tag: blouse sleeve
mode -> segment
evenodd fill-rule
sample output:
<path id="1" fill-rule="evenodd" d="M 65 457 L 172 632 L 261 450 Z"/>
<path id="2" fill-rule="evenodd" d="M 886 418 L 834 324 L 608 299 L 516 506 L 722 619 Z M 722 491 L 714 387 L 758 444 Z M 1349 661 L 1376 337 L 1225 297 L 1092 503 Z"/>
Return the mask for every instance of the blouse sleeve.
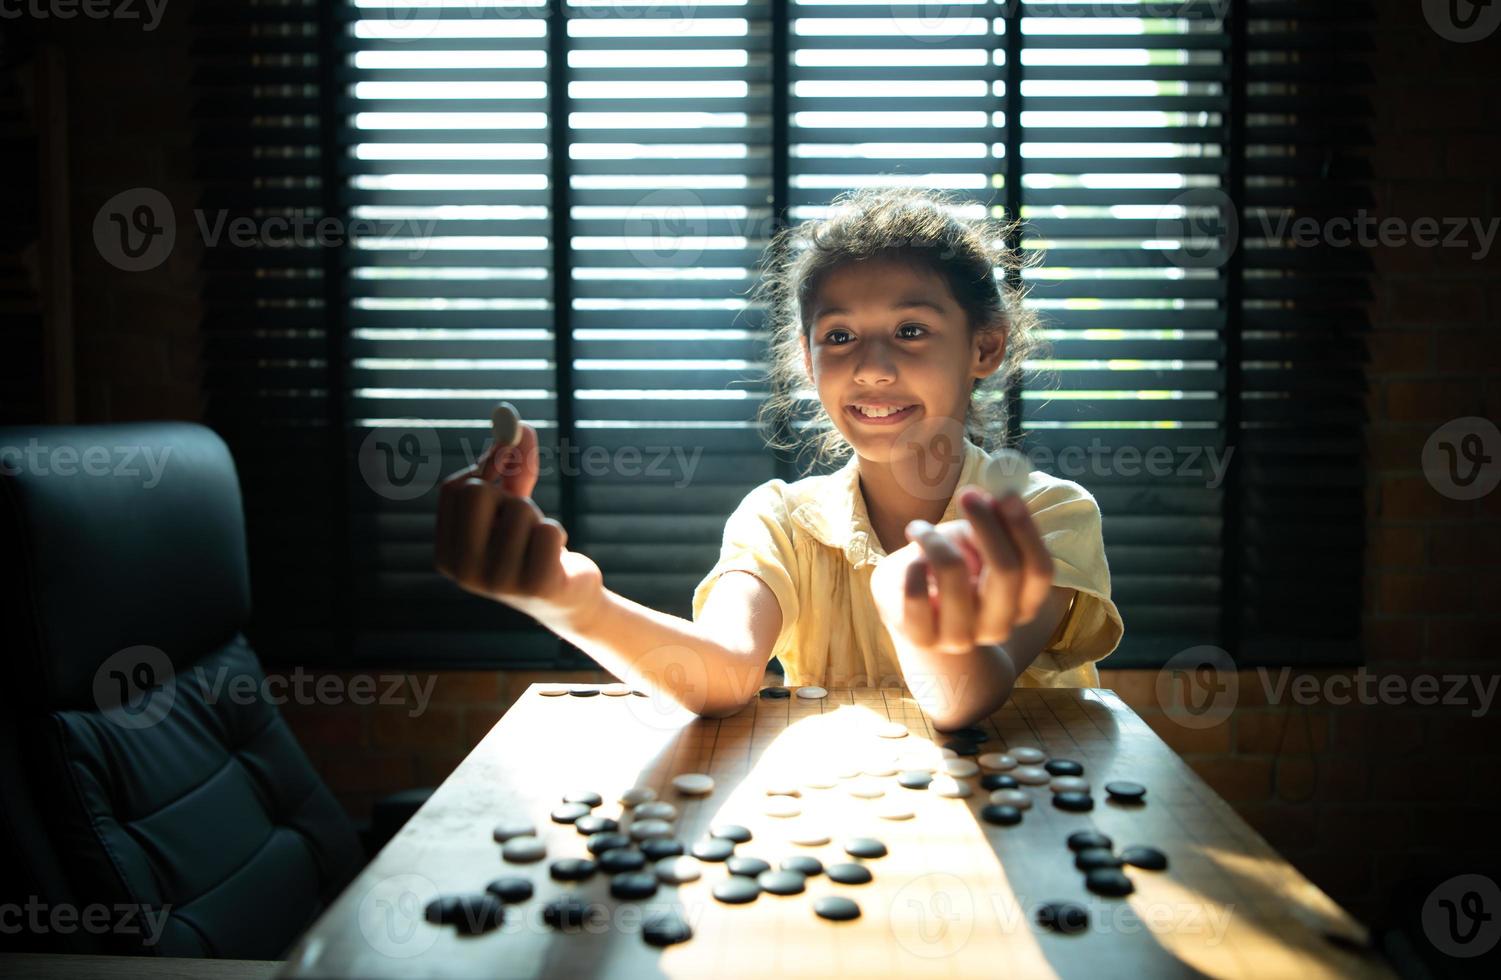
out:
<path id="1" fill-rule="evenodd" d="M 794 544 L 784 496 L 785 482 L 778 478 L 758 486 L 745 497 L 726 522 L 718 561 L 696 587 L 692 601 L 693 622 L 698 623 L 714 582 L 725 572 L 739 570 L 753 574 L 770 588 L 777 600 L 782 614 L 781 628 L 771 656 L 777 656 L 790 647 L 800 609 L 795 577 L 797 573 Z"/>
<path id="2" fill-rule="evenodd" d="M 1104 550 L 1101 515 L 1096 501 L 1087 490 L 1073 481 L 1044 477 L 1047 481 L 1040 491 L 1030 494 L 1025 502 L 1054 561 L 1054 585 L 1078 592 L 1061 634 L 1033 665 L 1045 670 L 1064 672 L 1101 660 L 1116 648 L 1125 630 L 1119 611 L 1112 600 L 1110 574 Z"/>

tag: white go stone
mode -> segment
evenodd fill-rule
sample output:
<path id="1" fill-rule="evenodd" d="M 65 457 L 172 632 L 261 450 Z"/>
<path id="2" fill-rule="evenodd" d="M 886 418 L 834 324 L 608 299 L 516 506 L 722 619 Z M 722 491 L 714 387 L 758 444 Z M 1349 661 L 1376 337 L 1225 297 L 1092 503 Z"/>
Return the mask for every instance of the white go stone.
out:
<path id="1" fill-rule="evenodd" d="M 493 839 L 499 843 L 504 843 L 514 838 L 525 836 L 536 836 L 536 827 L 532 822 L 524 820 L 506 820 L 497 823 L 492 832 Z"/>
<path id="2" fill-rule="evenodd" d="M 636 841 L 642 841 L 653 838 L 670 837 L 673 833 L 673 827 L 671 823 L 660 819 L 648 819 L 644 820 L 633 820 L 629 828 L 629 836 Z"/>
<path id="3" fill-rule="evenodd" d="M 971 777 L 978 773 L 979 767 L 975 761 L 963 758 L 945 759 L 944 770 L 948 776 L 959 778 Z"/>
<path id="4" fill-rule="evenodd" d="M 657 820 L 670 821 L 676 819 L 678 812 L 677 807 L 670 802 L 660 801 L 650 801 L 639 805 L 633 810 L 633 818 L 640 820 Z"/>
<path id="5" fill-rule="evenodd" d="M 831 838 L 827 831 L 819 826 L 811 824 L 800 824 L 792 829 L 788 836 L 788 840 L 799 846 L 821 846 L 829 843 Z"/>
<path id="6" fill-rule="evenodd" d="M 497 404 L 492 413 L 492 430 L 496 445 L 500 447 L 513 447 L 521 441 L 521 429 L 519 415 L 512 404 L 503 401 Z"/>
<path id="7" fill-rule="evenodd" d="M 891 739 L 897 739 L 905 737 L 910 733 L 907 727 L 898 723 L 888 722 L 877 726 L 876 733 L 879 737 Z"/>
<path id="8" fill-rule="evenodd" d="M 1073 792 L 1088 793 L 1090 786 L 1088 780 L 1083 777 L 1073 776 L 1061 776 L 1053 778 L 1049 786 L 1054 793 L 1067 792 Z"/>
<path id="9" fill-rule="evenodd" d="M 958 757 L 958 753 L 953 749 L 945 747 L 941 747 L 940 750 L 940 754 L 942 758 L 949 759 Z"/>
<path id="10" fill-rule="evenodd" d="M 837 785 L 839 777 L 835 774 L 830 772 L 816 772 L 805 776 L 803 781 L 806 786 L 817 789 L 829 789 Z"/>
<path id="11" fill-rule="evenodd" d="M 877 810 L 877 816 L 883 819 L 897 821 L 912 819 L 915 815 L 915 811 L 910 806 L 897 800 L 882 803 Z"/>
<path id="12" fill-rule="evenodd" d="M 768 799 L 764 812 L 769 816 L 780 818 L 796 817 L 802 813 L 802 805 L 792 796 L 778 796 Z"/>
<path id="13" fill-rule="evenodd" d="M 568 687 L 560 685 L 539 686 L 538 692 L 541 696 L 548 697 L 558 697 L 568 694 Z"/>
<path id="14" fill-rule="evenodd" d="M 1026 456 L 1014 450 L 1002 448 L 993 453 L 983 466 L 980 476 L 981 482 L 985 489 L 998 499 L 1003 498 L 1010 493 L 1023 494 L 1029 482 L 1029 475 L 1032 468 Z"/>
<path id="15" fill-rule="evenodd" d="M 994 771 L 1005 771 L 1013 769 L 1018 765 L 1017 760 L 1009 754 L 997 753 L 985 753 L 978 756 L 976 761 L 982 768 Z"/>
<path id="16" fill-rule="evenodd" d="M 620 794 L 619 801 L 622 805 L 632 807 L 655 800 L 657 796 L 656 790 L 648 786 L 638 786 L 627 789 Z"/>
<path id="17" fill-rule="evenodd" d="M 805 686 L 797 689 L 795 693 L 797 697 L 810 700 L 826 698 L 828 693 L 825 688 L 817 686 Z"/>
<path id="18" fill-rule="evenodd" d="M 1012 771 L 1012 776 L 1020 783 L 1028 785 L 1047 785 L 1053 777 L 1042 767 L 1026 765 L 1019 767 Z"/>
<path id="19" fill-rule="evenodd" d="M 951 798 L 969 798 L 972 794 L 972 790 L 969 784 L 961 782 L 949 776 L 937 776 L 930 785 L 929 789 L 940 797 Z"/>
<path id="20" fill-rule="evenodd" d="M 611 697 L 617 697 L 628 696 L 632 690 L 628 685 L 621 683 L 608 684 L 602 688 L 602 694 Z"/>
<path id="21" fill-rule="evenodd" d="M 875 799 L 885 795 L 885 790 L 879 783 L 872 780 L 862 780 L 850 783 L 847 789 L 851 796 L 864 799 Z"/>
<path id="22" fill-rule="evenodd" d="M 526 863 L 538 861 L 546 856 L 547 850 L 545 842 L 540 838 L 528 835 L 514 837 L 506 841 L 502 848 L 502 856 L 506 861 L 518 863 Z"/>
<path id="23" fill-rule="evenodd" d="M 1011 806 L 1023 810 L 1030 808 L 1032 804 L 1031 798 L 1024 791 L 1017 789 L 1002 789 L 991 792 L 989 799 L 992 804 Z"/>
<path id="24" fill-rule="evenodd" d="M 864 763 L 863 772 L 870 776 L 891 776 L 902 770 L 896 758 L 888 758 L 877 760 L 870 760 Z"/>
<path id="25" fill-rule="evenodd" d="M 685 773 L 674 777 L 673 784 L 676 790 L 684 795 L 697 796 L 707 795 L 713 791 L 715 784 L 714 780 L 711 776 L 701 773 Z"/>
<path id="26" fill-rule="evenodd" d="M 801 792 L 795 783 L 788 782 L 768 783 L 765 788 L 765 794 L 768 796 L 780 796 L 797 797 L 801 796 Z"/>
<path id="27" fill-rule="evenodd" d="M 668 884 L 682 884 L 698 880 L 701 875 L 701 865 L 697 858 L 684 855 L 661 858 L 653 866 L 658 879 Z"/>
<path id="28" fill-rule="evenodd" d="M 1045 753 L 1034 747 L 1024 746 L 1009 749 L 1009 754 L 1021 764 L 1026 765 L 1037 765 L 1045 760 Z"/>

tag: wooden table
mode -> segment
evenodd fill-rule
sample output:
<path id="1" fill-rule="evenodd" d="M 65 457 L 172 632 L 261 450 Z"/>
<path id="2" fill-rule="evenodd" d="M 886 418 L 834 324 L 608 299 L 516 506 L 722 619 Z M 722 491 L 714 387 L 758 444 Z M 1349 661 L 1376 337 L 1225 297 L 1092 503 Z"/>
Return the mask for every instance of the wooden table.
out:
<path id="1" fill-rule="evenodd" d="M 282 964 L 278 961 L 264 961 L 136 956 L 31 953 L 0 954 L 0 976 L 12 980 L 145 980 L 270 980 Z"/>
<path id="2" fill-rule="evenodd" d="M 765 814 L 768 783 L 799 780 L 808 767 L 852 770 L 897 755 L 904 766 L 940 758 L 937 735 L 914 699 L 897 689 L 834 690 L 823 700 L 759 700 L 727 720 L 697 719 L 654 697 L 548 695 L 534 684 L 291 952 L 282 976 L 695 977 L 1015 976 L 1389 976 L 1360 925 L 1270 848 L 1112 692 L 1104 690 L 1021 690 L 983 726 L 995 736 L 982 751 L 1029 745 L 1083 763 L 1097 803 L 1090 813 L 1057 810 L 1046 786 L 1025 788 L 1035 802 L 1016 826 L 991 826 L 977 816 L 989 796 L 972 776 L 973 797 L 959 800 L 901 787 L 892 777 L 861 776 L 885 786 L 882 799 L 854 798 L 842 778 L 834 789 L 802 788 L 803 817 L 825 825 L 834 839 L 825 847 L 799 847 L 787 841 L 789 819 Z M 679 807 L 678 837 L 690 846 L 715 823 L 743 823 L 755 836 L 736 851 L 777 863 L 791 853 L 845 861 L 840 842 L 852 836 L 876 836 L 889 846 L 888 856 L 868 861 L 875 881 L 856 887 L 810 877 L 806 893 L 732 906 L 713 900 L 709 890 L 728 873 L 722 864 L 705 863 L 703 878 L 638 903 L 612 899 L 603 873 L 580 885 L 553 882 L 547 864 L 558 857 L 588 857 L 584 838 L 573 826 L 549 822 L 549 813 L 569 790 L 594 790 L 606 800 L 595 813 L 620 818 L 619 792 L 644 783 Z M 1087 891 L 1064 840 L 1070 832 L 1087 827 L 1109 834 L 1118 846 L 1153 844 L 1168 854 L 1170 867 L 1160 874 L 1128 867 L 1136 892 L 1123 899 L 1102 898 Z M 477 890 L 502 873 L 526 875 L 537 889 L 496 931 L 470 938 L 422 920 L 426 900 L 437 893 Z M 548 859 L 532 865 L 506 865 L 490 831 L 500 818 L 529 818 L 549 843 Z M 645 943 L 638 931 L 644 911 L 678 908 L 695 929 L 693 940 L 661 951 Z M 542 924 L 542 906 L 567 890 L 597 905 L 598 921 L 565 935 Z M 1035 924 L 1039 904 L 1070 900 L 1089 909 L 1090 927 L 1078 935 L 1052 934 Z M 814 897 L 844 894 L 862 906 L 859 920 L 837 924 L 814 916 Z M 673 774 L 709 772 L 718 783 L 708 798 L 679 797 L 670 784 Z M 1148 786 L 1146 803 L 1132 807 L 1109 802 L 1102 784 L 1127 778 Z M 877 811 L 896 801 L 912 806 L 916 819 L 884 820 Z M 874 733 L 886 720 L 903 723 L 911 734 L 893 740 Z"/>

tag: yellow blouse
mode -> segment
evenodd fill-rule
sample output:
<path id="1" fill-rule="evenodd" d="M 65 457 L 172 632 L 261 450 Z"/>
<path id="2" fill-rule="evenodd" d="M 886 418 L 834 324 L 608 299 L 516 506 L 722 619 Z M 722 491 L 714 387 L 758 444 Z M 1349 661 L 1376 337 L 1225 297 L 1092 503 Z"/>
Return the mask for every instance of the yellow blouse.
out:
<path id="1" fill-rule="evenodd" d="M 902 675 L 889 634 L 877 613 L 870 587 L 872 571 L 886 554 L 870 524 L 858 479 L 858 459 L 854 454 L 839 471 L 794 482 L 772 479 L 750 491 L 726 522 L 719 560 L 695 589 L 692 604 L 693 621 L 698 622 L 714 582 L 726 571 L 741 570 L 754 574 L 773 591 L 782 610 L 782 626 L 771 655 L 781 660 L 789 686 L 863 687 L 899 685 Z M 1100 511 L 1092 495 L 1076 483 L 1033 471 L 1023 497 L 1054 561 L 1054 585 L 1078 592 L 1054 643 L 1016 681 L 1019 687 L 1095 687 L 1099 682 L 1095 663 L 1115 649 L 1123 633 L 1123 623 L 1111 596 L 1110 574 L 1104 552 Z M 940 522 L 958 519 L 957 489 L 975 481 L 986 452 L 966 438 L 960 478 Z"/>

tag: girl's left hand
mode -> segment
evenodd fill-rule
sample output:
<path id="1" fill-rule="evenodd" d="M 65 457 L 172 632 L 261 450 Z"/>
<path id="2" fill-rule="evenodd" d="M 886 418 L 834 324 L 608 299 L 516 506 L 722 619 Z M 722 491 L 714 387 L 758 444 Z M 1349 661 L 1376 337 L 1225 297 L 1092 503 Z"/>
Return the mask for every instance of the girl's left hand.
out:
<path id="1" fill-rule="evenodd" d="M 906 530 L 909 544 L 882 559 L 871 580 L 878 613 L 893 636 L 924 652 L 968 653 L 977 645 L 1004 645 L 1015 628 L 1035 618 L 1049 595 L 1053 578 L 1053 562 L 1023 501 L 1013 493 L 1000 502 L 979 487 L 965 487 L 960 493 L 960 508 L 967 518 L 935 526 L 925 521 L 911 521 Z"/>

